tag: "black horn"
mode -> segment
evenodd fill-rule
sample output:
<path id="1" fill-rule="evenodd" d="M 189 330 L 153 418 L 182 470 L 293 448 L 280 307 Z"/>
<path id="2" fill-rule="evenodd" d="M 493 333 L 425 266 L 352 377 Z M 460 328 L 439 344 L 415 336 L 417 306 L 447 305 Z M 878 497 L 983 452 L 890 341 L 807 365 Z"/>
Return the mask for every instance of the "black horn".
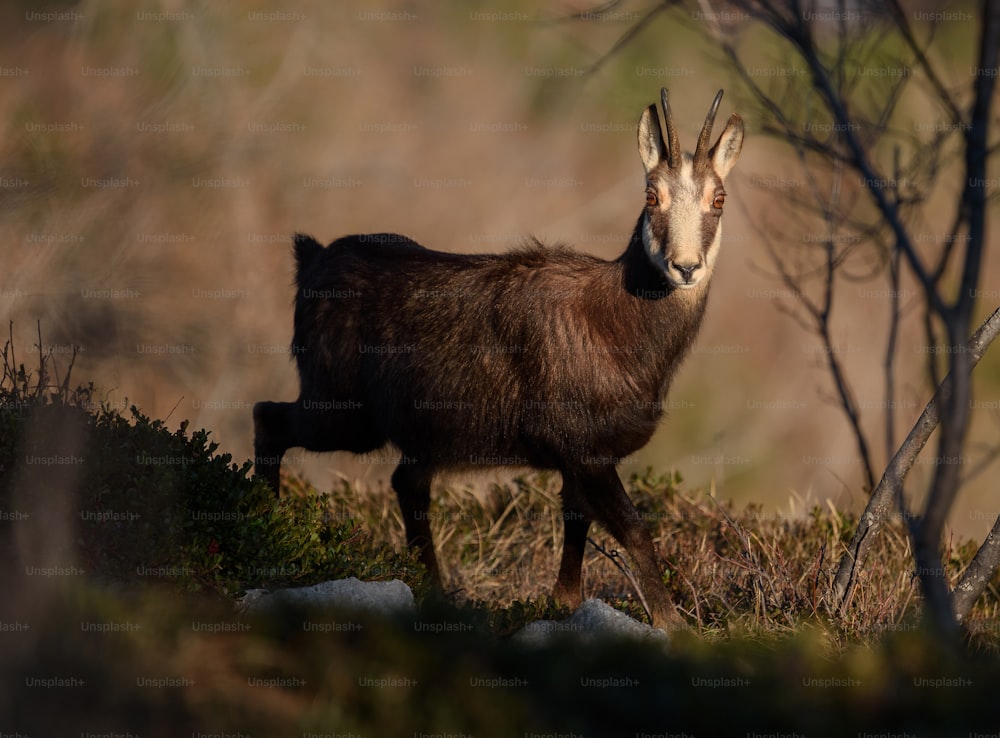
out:
<path id="1" fill-rule="evenodd" d="M 668 93 L 666 88 L 661 88 L 661 100 L 667 132 L 667 142 L 668 166 L 673 169 L 679 167 L 681 158 L 681 152 L 677 130 L 673 120 L 668 100 Z"/>
<path id="2" fill-rule="evenodd" d="M 720 89 L 717 94 L 709 111 L 706 117 L 703 127 L 699 136 L 694 154 L 694 161 L 696 165 L 707 158 L 710 145 L 710 139 L 713 125 L 719 105 L 723 96 L 723 90 Z"/>

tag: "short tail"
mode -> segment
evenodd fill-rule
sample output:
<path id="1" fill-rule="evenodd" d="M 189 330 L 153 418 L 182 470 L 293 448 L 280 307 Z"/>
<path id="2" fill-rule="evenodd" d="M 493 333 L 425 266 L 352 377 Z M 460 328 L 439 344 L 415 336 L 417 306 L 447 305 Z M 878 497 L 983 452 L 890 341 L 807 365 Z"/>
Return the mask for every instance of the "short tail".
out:
<path id="1" fill-rule="evenodd" d="M 294 250 L 296 262 L 296 283 L 301 285 L 304 274 L 309 271 L 318 256 L 324 251 L 324 247 L 312 237 L 304 234 L 296 234 L 294 237 Z"/>

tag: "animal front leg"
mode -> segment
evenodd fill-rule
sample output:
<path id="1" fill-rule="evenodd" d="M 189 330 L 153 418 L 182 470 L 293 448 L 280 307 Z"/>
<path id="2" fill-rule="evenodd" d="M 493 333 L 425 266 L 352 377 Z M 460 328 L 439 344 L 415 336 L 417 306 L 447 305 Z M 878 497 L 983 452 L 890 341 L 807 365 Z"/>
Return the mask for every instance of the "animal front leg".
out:
<path id="1" fill-rule="evenodd" d="M 563 487 L 561 496 L 563 501 L 564 541 L 561 564 L 553 593 L 554 600 L 575 609 L 582 604 L 582 567 L 587 537 L 592 520 L 583 510 L 582 500 L 579 496 L 576 480 L 564 473 Z"/>
<path id="2" fill-rule="evenodd" d="M 291 447 L 288 431 L 288 419 L 294 404 L 264 401 L 256 403 L 253 408 L 255 473 L 269 483 L 276 497 L 280 496 L 280 470 L 281 460 L 286 450 Z"/>
<path id="3" fill-rule="evenodd" d="M 392 475 L 392 485 L 397 495 L 401 509 L 405 528 L 408 546 L 418 548 L 432 585 L 441 591 L 442 585 L 439 567 L 434 549 L 430 524 L 429 506 L 430 502 L 430 490 L 433 473 L 417 464 L 400 464 Z"/>
<path id="4" fill-rule="evenodd" d="M 653 626 L 665 630 L 685 628 L 686 624 L 672 602 L 662 580 L 662 568 L 650 535 L 636 509 L 629 498 L 614 467 L 607 467 L 593 474 L 584 480 L 583 490 L 589 507 L 594 511 L 594 515 L 625 548 L 633 562 L 642 594 L 650 611 Z"/>

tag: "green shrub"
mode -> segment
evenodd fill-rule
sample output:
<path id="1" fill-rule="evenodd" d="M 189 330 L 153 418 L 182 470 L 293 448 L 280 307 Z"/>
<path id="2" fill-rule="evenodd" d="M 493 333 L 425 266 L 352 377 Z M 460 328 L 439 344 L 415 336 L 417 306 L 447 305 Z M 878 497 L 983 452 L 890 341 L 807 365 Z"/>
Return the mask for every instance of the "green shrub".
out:
<path id="1" fill-rule="evenodd" d="M 172 433 L 161 420 L 151 420 L 132 406 L 130 419 L 105 405 L 94 409 L 91 389 L 68 391 L 68 375 L 62 383 L 49 384 L 47 356 L 41 355 L 37 381 L 20 365 L 15 367 L 9 342 L 3 354 L 4 373 L 0 387 L 0 510 L 4 510 L 2 536 L 15 524 L 31 525 L 46 549 L 45 556 L 50 562 L 56 549 L 63 560 L 98 578 L 118 582 L 167 583 L 183 590 L 206 590 L 228 596 L 248 588 L 299 585 L 354 576 L 366 580 L 401 579 L 422 592 L 425 572 L 412 554 L 371 545 L 358 523 L 347 515 L 334 515 L 326 497 L 299 484 L 299 491 L 276 503 L 270 488 L 250 476 L 251 462 L 236 465 L 229 454 L 220 454 L 205 429 L 189 433 L 186 420 Z M 57 532 L 66 530 L 69 521 L 69 533 L 56 541 Z"/>

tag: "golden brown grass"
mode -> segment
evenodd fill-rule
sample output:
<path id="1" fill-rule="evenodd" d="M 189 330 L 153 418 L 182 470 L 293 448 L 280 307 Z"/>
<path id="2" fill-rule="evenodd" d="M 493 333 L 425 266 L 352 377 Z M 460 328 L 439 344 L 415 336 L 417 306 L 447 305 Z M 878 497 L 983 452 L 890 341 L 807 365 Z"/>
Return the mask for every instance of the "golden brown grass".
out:
<path id="1" fill-rule="evenodd" d="M 756 506 L 737 508 L 705 491 L 689 489 L 675 472 L 661 476 L 649 471 L 629 478 L 627 486 L 666 563 L 665 581 L 672 597 L 698 632 L 711 639 L 740 635 L 767 639 L 792 634 L 807 624 L 820 627 L 829 643 L 839 649 L 856 642 L 871 643 L 892 632 L 919 628 L 920 596 L 906 533 L 898 521 L 882 530 L 848 609 L 842 616 L 831 617 L 824 600 L 828 584 L 856 521 L 830 506 L 774 514 Z M 490 486 L 485 494 L 468 488 L 442 486 L 431 500 L 431 523 L 447 589 L 458 602 L 504 608 L 547 598 L 555 581 L 562 541 L 558 474 L 534 474 Z M 393 492 L 385 486 L 360 491 L 345 481 L 330 491 L 334 513 L 360 520 L 373 541 L 398 549 L 405 545 L 403 526 Z M 628 566 L 616 541 L 599 526 L 593 527 L 584 568 L 584 597 L 600 597 L 642 618 L 642 608 L 621 565 Z M 968 627 L 983 644 L 995 641 L 998 593 L 996 585 L 988 590 L 969 618 Z M 947 545 L 944 558 L 953 585 L 976 549 L 972 541 Z M 290 479 L 290 488 L 305 492 L 308 486 Z"/>

